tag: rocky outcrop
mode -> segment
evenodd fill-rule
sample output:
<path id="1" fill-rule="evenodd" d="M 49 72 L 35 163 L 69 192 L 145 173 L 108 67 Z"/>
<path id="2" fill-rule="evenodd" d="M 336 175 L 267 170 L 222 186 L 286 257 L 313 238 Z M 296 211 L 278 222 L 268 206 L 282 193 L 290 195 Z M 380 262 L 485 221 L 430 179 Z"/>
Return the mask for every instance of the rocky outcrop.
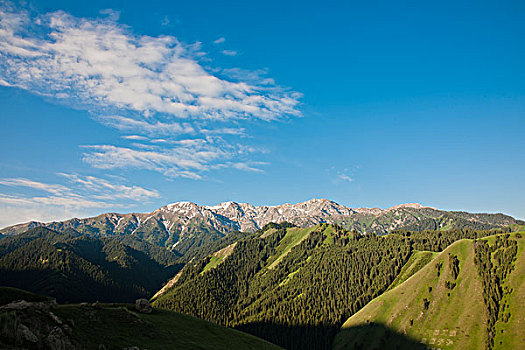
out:
<path id="1" fill-rule="evenodd" d="M 23 324 L 19 324 L 17 327 L 16 331 L 16 335 L 18 338 L 31 343 L 37 343 L 39 339 L 38 338 L 28 327 Z"/>
<path id="2" fill-rule="evenodd" d="M 141 298 L 142 299 L 137 299 L 135 304 L 135 308 L 138 312 L 146 314 L 150 314 L 151 313 L 153 309 L 150 303 L 147 299 Z"/>
<path id="3" fill-rule="evenodd" d="M 73 325 L 63 321 L 50 310 L 55 304 L 52 302 L 28 302 L 24 300 L 20 300 L 4 305 L 0 307 L 0 315 L 2 319 L 2 327 L 0 330 L 0 344 L 7 344 L 15 347 L 54 350 L 73 350 L 83 348 L 71 338 L 73 331 Z"/>

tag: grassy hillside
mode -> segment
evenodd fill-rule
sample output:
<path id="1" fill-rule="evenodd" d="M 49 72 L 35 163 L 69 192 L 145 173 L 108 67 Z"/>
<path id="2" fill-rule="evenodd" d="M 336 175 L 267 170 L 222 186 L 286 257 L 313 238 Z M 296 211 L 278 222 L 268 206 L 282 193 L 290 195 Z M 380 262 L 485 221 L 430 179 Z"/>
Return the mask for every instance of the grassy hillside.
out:
<path id="1" fill-rule="evenodd" d="M 407 263 L 403 267 L 401 271 L 394 281 L 390 286 L 388 290 L 392 289 L 405 281 L 418 271 L 425 266 L 434 258 L 438 255 L 438 253 L 429 251 L 415 251 L 411 256 Z"/>
<path id="2" fill-rule="evenodd" d="M 346 321 L 334 341 L 334 349 L 380 348 L 384 349 L 409 348 L 417 349 L 426 347 L 446 349 L 479 349 L 486 348 L 489 337 L 489 322 L 490 314 L 484 296 L 491 301 L 489 289 L 498 289 L 495 282 L 484 285 L 483 279 L 475 260 L 475 256 L 480 260 L 479 248 L 482 244 L 473 240 L 461 240 L 448 247 L 423 268 L 401 283 L 372 301 Z M 494 348 L 514 349 L 522 347 L 525 340 L 523 329 L 523 299 L 525 295 L 523 277 L 525 258 L 522 253 L 525 242 L 519 235 L 513 234 L 510 240 L 517 240 L 519 248 L 517 257 L 512 264 L 514 268 L 508 277 L 501 281 L 501 292 L 493 293 L 505 296 L 503 302 L 493 301 L 498 305 L 495 342 Z M 500 248 L 496 249 L 494 236 L 483 240 L 492 245 L 494 251 L 491 256 L 489 265 L 491 271 L 497 272 L 505 261 L 504 252 L 513 246 L 500 239 Z M 510 312 L 510 317 L 504 322 L 504 315 Z M 406 270 L 412 265 L 409 260 Z M 413 256 L 413 264 L 417 259 Z"/>
<path id="3" fill-rule="evenodd" d="M 364 294 L 371 296 L 389 285 L 408 257 L 408 247 L 395 237 L 385 239 L 385 245 L 376 237 L 357 237 L 352 233 L 331 225 L 323 224 L 306 229 L 293 227 L 268 227 L 269 233 L 264 232 L 239 242 L 228 257 L 219 264 L 209 258 L 188 265 L 172 288 L 155 300 L 155 305 L 196 316 L 214 322 L 238 328 L 288 348 L 327 348 L 336 329 L 332 325 L 341 320 L 341 314 L 359 306 L 362 301 L 356 301 L 357 297 Z M 358 276 L 369 283 L 362 284 L 349 280 L 349 276 Z M 347 252 L 351 246 L 360 253 L 352 255 Z M 369 279 L 372 274 L 381 276 L 376 280 Z M 395 244 L 397 249 L 390 249 Z M 346 288 L 335 288 L 342 285 Z"/>
<path id="4" fill-rule="evenodd" d="M 276 225 L 269 225 L 266 230 L 239 240 L 226 259 L 220 250 L 201 260 L 195 260 L 185 266 L 181 274 L 167 290 L 154 301 L 156 306 L 188 314 L 220 324 L 237 328 L 290 349 L 330 349 L 333 338 L 344 321 L 374 298 L 389 288 L 400 273 L 399 283 L 408 278 L 437 253 L 461 238 L 480 238 L 496 232 L 463 230 L 420 232 L 400 232 L 384 236 L 354 234 L 336 225 L 320 224 L 309 229 Z"/>
<path id="5" fill-rule="evenodd" d="M 209 270 L 210 269 L 214 268 L 226 259 L 232 253 L 236 246 L 237 242 L 234 243 L 214 253 L 210 258 L 210 262 L 206 265 L 201 273 L 203 273 Z"/>
<path id="6" fill-rule="evenodd" d="M 48 348 L 52 337 L 55 348 L 96 350 L 103 349 L 121 349 L 135 346 L 141 349 L 156 350 L 169 349 L 280 349 L 279 347 L 248 334 L 192 317 L 169 311 L 154 309 L 151 314 L 143 314 L 136 312 L 133 304 L 66 305 L 34 304 L 14 312 L 0 307 L 0 348 L 5 349 L 36 348 Z M 0 287 L 0 295 L 10 295 L 0 306 L 12 301 L 17 300 L 45 301 L 46 297 L 42 297 L 17 289 Z M 38 342 L 29 342 L 15 330 L 24 325 L 38 338 Z"/>
<path id="7" fill-rule="evenodd" d="M 57 308 L 56 315 L 62 318 L 75 320 L 77 332 L 75 336 L 81 344 L 85 344 L 87 349 L 99 349 L 99 344 L 104 344 L 107 349 L 121 349 L 132 346 L 150 350 L 181 349 L 279 349 L 279 347 L 256 337 L 242 332 L 224 327 L 196 318 L 178 313 L 165 310 L 156 310 L 151 314 L 137 314 L 131 306 L 108 306 L 92 311 L 97 319 L 94 323 L 90 319 L 74 318 L 78 313 L 84 311 L 81 307 L 64 305 Z"/>
<path id="8" fill-rule="evenodd" d="M 276 248 L 276 252 L 266 262 L 268 269 L 273 269 L 291 250 L 294 247 L 303 241 L 314 230 L 319 228 L 319 226 L 313 226 L 315 227 L 304 229 L 298 227 L 288 228 L 284 237 L 280 240 L 279 244 Z"/>

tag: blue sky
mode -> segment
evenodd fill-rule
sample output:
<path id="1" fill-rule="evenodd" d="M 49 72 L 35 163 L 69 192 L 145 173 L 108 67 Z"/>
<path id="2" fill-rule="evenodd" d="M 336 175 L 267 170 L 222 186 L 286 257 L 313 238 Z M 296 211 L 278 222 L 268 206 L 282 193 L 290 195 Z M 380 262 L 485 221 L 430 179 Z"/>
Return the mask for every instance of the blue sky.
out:
<path id="1" fill-rule="evenodd" d="M 423 4 L 415 1 L 328 2 L 284 1 L 189 2 L 150 0 L 146 1 L 52 1 L 2 2 L 0 14 L 0 227 L 33 219 L 47 221 L 109 212 L 149 211 L 168 203 L 184 200 L 211 205 L 230 200 L 261 205 L 301 202 L 312 198 L 328 198 L 350 207 L 387 207 L 411 201 L 443 209 L 505 213 L 525 219 L 525 64 L 525 4 L 521 1 L 444 1 Z"/>

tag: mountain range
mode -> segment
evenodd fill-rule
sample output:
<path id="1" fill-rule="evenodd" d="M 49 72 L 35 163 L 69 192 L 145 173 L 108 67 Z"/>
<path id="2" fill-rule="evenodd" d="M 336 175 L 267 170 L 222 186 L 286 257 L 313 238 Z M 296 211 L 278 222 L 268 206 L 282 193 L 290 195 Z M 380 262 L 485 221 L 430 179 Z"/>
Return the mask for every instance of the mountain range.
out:
<path id="1" fill-rule="evenodd" d="M 126 214 L 108 213 L 89 218 L 46 223 L 33 221 L 4 228 L 0 232 L 1 236 L 18 234 L 35 227 L 44 227 L 59 232 L 73 229 L 79 233 L 97 236 L 119 236 L 132 235 L 154 245 L 166 247 L 179 255 L 183 255 L 207 243 L 218 239 L 233 231 L 254 232 L 269 223 L 288 222 L 300 227 L 308 227 L 322 223 L 337 224 L 347 230 L 365 234 L 368 233 L 383 234 L 399 229 L 422 230 L 448 230 L 456 228 L 468 228 L 486 230 L 524 223 L 504 214 L 478 214 L 456 211 L 444 211 L 414 203 L 395 206 L 387 209 L 371 208 L 350 208 L 326 199 L 313 199 L 302 203 L 271 206 L 254 206 L 247 203 L 225 202 L 215 206 L 201 206 L 191 202 L 176 202 L 157 209 L 150 213 L 132 213 Z"/>

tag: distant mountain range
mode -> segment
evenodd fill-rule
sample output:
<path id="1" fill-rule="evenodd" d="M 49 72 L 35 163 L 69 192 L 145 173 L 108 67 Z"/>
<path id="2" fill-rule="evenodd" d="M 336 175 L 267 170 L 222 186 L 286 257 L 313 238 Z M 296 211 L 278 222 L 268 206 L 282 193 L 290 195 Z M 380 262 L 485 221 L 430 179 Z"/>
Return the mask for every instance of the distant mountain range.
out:
<path id="1" fill-rule="evenodd" d="M 425 230 L 448 230 L 458 228 L 482 229 L 486 230 L 524 223 L 504 214 L 474 214 L 465 212 L 445 211 L 416 204 L 403 204 L 388 209 L 370 208 L 350 208 L 326 199 L 313 199 L 299 204 L 285 204 L 273 206 L 254 206 L 247 203 L 225 202 L 215 206 L 201 206 L 191 202 L 178 202 L 164 206 L 150 213 L 135 213 L 125 214 L 109 213 L 90 218 L 80 219 L 75 218 L 66 221 L 46 223 L 33 221 L 8 227 L 0 230 L 1 235 L 19 234 L 35 227 L 45 227 L 61 233 L 71 229 L 83 234 L 98 236 L 114 236 L 131 235 L 155 245 L 168 247 L 177 254 L 184 255 L 190 250 L 221 237 L 233 231 L 254 232 L 270 222 L 278 223 L 288 222 L 301 227 L 308 227 L 321 223 L 337 224 L 346 229 L 364 234 L 368 233 L 385 234 L 394 230 L 405 229 L 418 231 Z"/>
<path id="2" fill-rule="evenodd" d="M 106 236 L 134 235 L 156 245 L 161 245 L 183 254 L 200 240 L 206 240 L 211 237 L 220 237 L 232 231 L 254 232 L 270 222 L 278 223 L 288 222 L 301 227 L 308 227 L 322 223 L 337 224 L 348 230 L 364 233 L 385 234 L 397 229 L 424 230 L 447 230 L 455 228 L 490 229 L 524 223 L 505 214 L 475 214 L 464 212 L 439 210 L 431 207 L 426 207 L 416 203 L 399 205 L 388 209 L 370 208 L 350 208 L 326 199 L 313 199 L 302 203 L 271 206 L 254 206 L 247 203 L 225 202 L 215 206 L 201 206 L 191 202 L 178 202 L 164 206 L 150 213 L 139 213 L 123 214 L 109 213 L 90 218 L 46 223 L 33 221 L 0 229 L 0 234 L 7 235 L 19 234 L 35 227 L 44 227 L 60 232 L 71 229 L 83 234 Z"/>

